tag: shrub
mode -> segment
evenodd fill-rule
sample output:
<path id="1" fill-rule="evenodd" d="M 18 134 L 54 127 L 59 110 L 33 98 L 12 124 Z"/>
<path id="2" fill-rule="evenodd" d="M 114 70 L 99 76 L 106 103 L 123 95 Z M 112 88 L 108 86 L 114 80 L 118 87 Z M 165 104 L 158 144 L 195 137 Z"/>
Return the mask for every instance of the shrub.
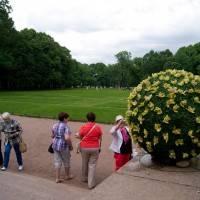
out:
<path id="1" fill-rule="evenodd" d="M 132 91 L 128 99 L 128 110 L 126 114 L 126 118 L 129 125 L 133 141 L 138 144 L 153 156 L 153 157 L 161 162 L 170 161 L 176 161 L 190 158 L 195 156 L 200 153 L 200 76 L 197 76 L 183 70 L 167 70 L 163 72 L 156 73 L 144 80 L 136 87 Z"/>

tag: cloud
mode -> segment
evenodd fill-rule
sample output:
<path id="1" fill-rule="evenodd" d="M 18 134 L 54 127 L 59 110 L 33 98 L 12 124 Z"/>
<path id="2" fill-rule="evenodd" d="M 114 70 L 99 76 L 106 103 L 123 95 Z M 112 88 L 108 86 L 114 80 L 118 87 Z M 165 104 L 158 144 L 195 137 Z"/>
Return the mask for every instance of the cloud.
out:
<path id="1" fill-rule="evenodd" d="M 57 1 L 53 0 L 11 0 L 10 2 L 13 8 L 12 16 L 15 22 L 16 28 L 19 30 L 28 27 L 50 34 L 57 42 L 71 50 L 72 56 L 81 62 L 86 63 L 101 62 L 108 63 L 112 63 L 116 61 L 114 55 L 120 51 L 125 50 L 132 52 L 133 56 L 142 56 L 150 50 L 164 50 L 167 48 L 175 52 L 179 47 L 200 41 L 200 0 L 170 0 L 166 1 L 162 0 L 87 0 L 61 0 Z"/>

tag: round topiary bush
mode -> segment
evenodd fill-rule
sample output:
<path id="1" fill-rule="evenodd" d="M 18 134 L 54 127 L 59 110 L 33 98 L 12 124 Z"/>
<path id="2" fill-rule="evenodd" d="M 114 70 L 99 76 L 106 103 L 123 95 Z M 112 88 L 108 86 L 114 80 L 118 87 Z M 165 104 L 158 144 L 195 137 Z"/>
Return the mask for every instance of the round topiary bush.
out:
<path id="1" fill-rule="evenodd" d="M 200 153 L 200 76 L 197 76 L 183 70 L 168 70 L 164 72 L 156 73 L 144 80 L 136 87 L 132 91 L 128 99 L 128 110 L 126 114 L 126 118 L 129 125 L 132 136 L 134 142 L 137 143 L 148 152 L 157 160 L 161 162 L 172 161 L 177 161 L 194 157 Z"/>

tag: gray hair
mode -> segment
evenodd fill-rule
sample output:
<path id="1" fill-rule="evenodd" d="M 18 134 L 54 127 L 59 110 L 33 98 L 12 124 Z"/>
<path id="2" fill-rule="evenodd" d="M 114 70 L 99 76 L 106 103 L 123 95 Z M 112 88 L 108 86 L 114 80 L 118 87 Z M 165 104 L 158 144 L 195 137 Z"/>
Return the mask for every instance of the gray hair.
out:
<path id="1" fill-rule="evenodd" d="M 4 112 L 2 115 L 2 119 L 5 120 L 10 119 L 10 113 L 8 112 Z"/>

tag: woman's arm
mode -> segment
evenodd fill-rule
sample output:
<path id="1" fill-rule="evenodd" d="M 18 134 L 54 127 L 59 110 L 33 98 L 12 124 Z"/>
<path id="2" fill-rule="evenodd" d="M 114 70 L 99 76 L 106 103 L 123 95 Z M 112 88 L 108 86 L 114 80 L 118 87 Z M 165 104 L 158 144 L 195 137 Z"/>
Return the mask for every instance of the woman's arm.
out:
<path id="1" fill-rule="evenodd" d="M 123 120 L 120 120 L 116 125 L 111 128 L 110 133 L 114 136 L 116 136 L 117 132 L 117 131 L 122 123 L 123 123 Z"/>
<path id="2" fill-rule="evenodd" d="M 55 137 L 54 132 L 52 129 L 51 138 L 53 139 Z"/>

